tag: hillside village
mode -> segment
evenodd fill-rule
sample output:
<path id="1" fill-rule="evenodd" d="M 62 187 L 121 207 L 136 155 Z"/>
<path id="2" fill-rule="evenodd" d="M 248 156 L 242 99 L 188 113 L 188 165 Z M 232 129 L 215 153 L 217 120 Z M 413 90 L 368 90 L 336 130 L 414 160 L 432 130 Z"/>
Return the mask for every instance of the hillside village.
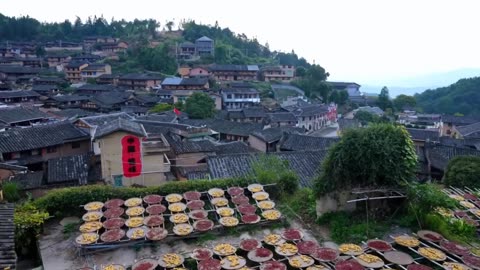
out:
<path id="1" fill-rule="evenodd" d="M 379 97 L 366 96 L 358 83 L 329 81 L 325 70 L 316 79 L 313 74 L 318 65 L 302 66 L 275 57 L 270 63 L 215 63 L 218 40 L 203 35 L 168 44 L 168 56 L 175 60 L 176 69 L 174 74 L 143 69 L 128 73 L 121 62 L 139 44 L 116 37 L 96 35 L 85 37 L 80 41 L 8 41 L 0 43 L 0 184 L 14 184 L 22 194 L 28 194 L 32 200 L 46 198 L 57 189 L 68 187 L 88 188 L 101 186 L 98 199 L 86 191 L 85 199 L 95 202 L 89 206 L 102 213 L 99 220 L 107 213 L 101 210 L 113 197 L 111 188 L 129 187 L 138 189 L 130 194 L 144 198 L 137 204 L 144 210 L 157 203 L 149 203 L 146 195 L 153 191 L 163 196 L 164 187 L 172 187 L 165 192 L 182 194 L 187 206 L 187 192 L 202 192 L 203 204 L 212 202 L 213 214 L 219 211 L 213 201 L 217 197 L 226 196 L 242 218 L 248 215 L 239 210 L 242 204 L 235 202 L 235 187 L 240 186 L 246 200 L 257 203 L 262 215 L 261 225 L 278 231 L 274 226 L 278 217 L 271 219 L 266 215 L 254 190 L 252 177 L 268 156 L 280 161 L 288 172 L 281 175 L 282 180 L 291 172 L 297 177 L 300 190 L 315 189 L 319 177 L 326 168 L 322 164 L 328 159 L 330 150 L 341 142 L 344 134 L 352 130 L 366 130 L 378 123 L 388 123 L 405 127 L 416 154 L 414 177 L 419 183 L 443 181 L 451 159 L 464 156 L 480 157 L 480 119 L 468 116 L 422 113 L 407 105 L 392 112 L 393 107 L 382 108 Z M 373 191 L 354 190 L 352 197 L 333 207 L 329 196 L 313 201 L 313 212 L 320 216 L 331 211 L 348 210 L 347 202 L 368 201 L 368 195 L 377 198 L 405 199 L 406 191 L 380 188 Z M 51 240 L 46 233 L 38 244 L 44 266 L 62 256 L 46 247 L 48 241 L 60 241 L 61 230 L 52 225 L 45 230 L 58 238 Z M 0 238 L 0 255 L 5 254 L 6 262 L 0 256 L 0 267 L 9 267 L 17 263 L 13 241 L 13 228 L 10 221 L 8 236 L 11 241 L 3 246 Z M 280 205 L 290 192 L 283 182 L 260 184 Z M 181 35 L 181 31 L 164 30 L 149 40 L 145 46 L 154 48 L 173 35 Z M 2 236 L 2 222 L 13 217 L 13 204 L 0 205 L 0 232 Z M 466 189 L 450 189 L 446 186 L 445 192 L 452 197 L 478 192 Z M 78 256 L 64 269 L 79 269 L 84 262 Z M 183 239 L 181 234 L 170 232 L 168 244 Z M 216 196 L 212 188 L 221 183 L 222 196 Z M 304 240 L 313 241 L 317 235 L 309 232 Z M 299 239 L 284 237 L 288 242 L 297 243 Z M 133 239 L 121 240 L 124 234 L 116 242 L 124 244 Z M 334 263 L 325 261 L 325 267 L 334 268 Z M 141 257 L 156 255 L 153 249 Z M 67 242 L 62 242 L 66 250 L 72 248 Z M 206 117 L 196 115 L 198 111 L 207 113 Z M 241 226 L 253 223 L 242 219 Z M 81 252 L 90 252 L 86 243 Z M 97 259 L 106 264 L 107 256 Z M 109 241 L 101 240 L 100 249 Z M 290 217 L 298 218 L 301 213 L 294 213 Z M 225 235 L 222 228 L 217 237 Z M 303 224 L 306 233 L 310 225 Z M 251 234 L 261 238 L 258 231 Z M 168 202 L 168 209 L 176 201 Z M 279 261 L 288 262 L 283 256 Z"/>

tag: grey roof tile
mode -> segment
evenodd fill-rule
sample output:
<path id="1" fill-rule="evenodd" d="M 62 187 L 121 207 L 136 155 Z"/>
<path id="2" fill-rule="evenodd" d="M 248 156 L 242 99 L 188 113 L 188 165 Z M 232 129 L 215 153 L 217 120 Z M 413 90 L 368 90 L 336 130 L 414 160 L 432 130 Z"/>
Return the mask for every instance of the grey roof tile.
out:
<path id="1" fill-rule="evenodd" d="M 280 149 L 290 151 L 297 151 L 320 150 L 326 150 L 330 148 L 334 144 L 341 140 L 337 138 L 317 137 L 304 135 L 294 134 L 286 134 L 280 143 Z"/>
<path id="2" fill-rule="evenodd" d="M 105 136 L 117 131 L 123 131 L 137 135 L 142 137 L 146 137 L 147 135 L 141 123 L 139 123 L 132 120 L 127 120 L 120 118 L 111 121 L 106 124 L 97 127 L 95 131 L 94 138 L 97 139 Z"/>
<path id="3" fill-rule="evenodd" d="M 76 184 L 83 185 L 87 184 L 89 168 L 89 160 L 90 154 L 83 154 L 81 155 L 75 155 L 57 158 L 48 160 L 48 169 L 47 184 L 52 184 L 68 182 L 73 182 Z"/>
<path id="4" fill-rule="evenodd" d="M 438 130 L 418 129 L 411 128 L 407 128 L 408 133 L 409 132 L 412 139 L 412 140 L 421 141 L 425 141 L 429 140 L 430 141 L 434 141 L 438 142 L 439 140 L 440 135 Z"/>
<path id="5" fill-rule="evenodd" d="M 0 122 L 7 124 L 14 124 L 19 122 L 36 120 L 43 119 L 47 119 L 48 117 L 46 114 L 36 109 L 19 106 L 19 107 L 4 108 L 0 109 Z"/>
<path id="6" fill-rule="evenodd" d="M 14 204 L 10 203 L 0 203 L 0 269 L 5 269 L 8 267 L 13 270 L 16 269 L 17 256 L 15 252 L 15 229 L 13 217 L 14 215 Z"/>

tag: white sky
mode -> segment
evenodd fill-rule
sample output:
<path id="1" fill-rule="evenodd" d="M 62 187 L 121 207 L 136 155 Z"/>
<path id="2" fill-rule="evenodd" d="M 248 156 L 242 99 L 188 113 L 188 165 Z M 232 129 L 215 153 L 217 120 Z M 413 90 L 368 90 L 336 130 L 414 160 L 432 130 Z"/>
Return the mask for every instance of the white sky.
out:
<path id="1" fill-rule="evenodd" d="M 290 51 L 294 49 L 296 53 L 325 67 L 331 74 L 331 80 L 348 80 L 371 84 L 411 76 L 471 67 L 480 67 L 480 37 L 478 27 L 480 23 L 480 1 L 454 0 L 447 1 L 439 0 L 333 0 L 325 1 L 303 0 L 240 0 L 236 1 L 204 0 L 142 0 L 130 1 L 88 0 L 73 1 L 45 0 L 0 0 L 0 12 L 8 16 L 28 15 L 43 21 L 62 21 L 67 18 L 73 21 L 77 15 L 84 19 L 90 15 L 103 15 L 107 20 L 114 19 L 155 18 L 163 24 L 168 20 L 194 19 L 198 22 L 214 24 L 217 19 L 221 27 L 228 27 L 236 33 L 244 33 L 250 37 L 257 37 L 261 43 L 268 42 L 272 50 Z"/>

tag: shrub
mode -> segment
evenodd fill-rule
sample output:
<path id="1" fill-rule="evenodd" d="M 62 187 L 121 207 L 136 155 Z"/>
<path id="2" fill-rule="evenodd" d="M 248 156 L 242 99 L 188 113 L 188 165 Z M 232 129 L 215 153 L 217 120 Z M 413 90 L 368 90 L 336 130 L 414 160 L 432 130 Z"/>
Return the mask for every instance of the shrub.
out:
<path id="1" fill-rule="evenodd" d="M 253 172 L 253 177 L 257 179 L 262 183 L 277 183 L 280 191 L 285 191 L 291 194 L 297 190 L 299 180 L 297 175 L 293 171 L 288 168 L 288 163 L 275 156 L 271 155 L 261 155 L 257 161 L 253 162 L 252 166 Z"/>
<path id="2" fill-rule="evenodd" d="M 425 216 L 435 211 L 435 208 L 440 207 L 450 209 L 454 209 L 457 205 L 456 201 L 452 199 L 442 192 L 440 187 L 435 185 L 429 184 L 420 184 L 410 183 L 407 187 L 407 198 L 409 205 L 409 210 L 422 222 Z"/>
<path id="3" fill-rule="evenodd" d="M 443 181 L 448 185 L 463 188 L 463 187 L 480 188 L 480 157 L 470 156 L 460 156 L 452 159 L 449 163 L 446 170 Z"/>
<path id="4" fill-rule="evenodd" d="M 295 193 L 291 193 L 291 196 L 284 196 L 281 201 L 290 208 L 285 212 L 292 211 L 306 221 L 315 221 L 316 217 L 316 198 L 312 189 L 308 188 L 300 188 Z"/>
<path id="5" fill-rule="evenodd" d="M 6 182 L 2 184 L 2 188 L 5 200 L 9 202 L 17 202 L 20 198 L 19 192 L 18 189 L 18 184 L 13 182 Z"/>
<path id="6" fill-rule="evenodd" d="M 346 131 L 339 142 L 329 149 L 328 154 L 323 163 L 323 173 L 315 182 L 315 191 L 320 195 L 338 190 L 343 190 L 355 187 L 382 186 L 397 186 L 414 178 L 417 165 L 417 157 L 413 142 L 410 137 L 407 131 L 404 127 L 387 124 L 376 124 L 366 128 L 360 129 L 351 129 Z"/>
<path id="7" fill-rule="evenodd" d="M 14 215 L 15 233 L 15 245 L 18 252 L 22 248 L 30 249 L 36 244 L 34 241 L 37 235 L 41 232 L 42 226 L 45 220 L 49 218 L 49 214 L 47 212 L 39 210 L 36 206 L 31 203 L 24 203 L 26 204 L 18 205 L 15 209 Z"/>

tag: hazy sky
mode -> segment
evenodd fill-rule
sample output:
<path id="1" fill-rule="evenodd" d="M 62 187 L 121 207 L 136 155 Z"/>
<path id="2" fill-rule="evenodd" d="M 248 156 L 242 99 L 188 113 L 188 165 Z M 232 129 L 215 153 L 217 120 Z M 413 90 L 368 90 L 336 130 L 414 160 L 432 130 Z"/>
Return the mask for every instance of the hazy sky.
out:
<path id="1" fill-rule="evenodd" d="M 89 15 L 102 15 L 109 20 L 113 17 L 117 19 L 154 18 L 163 24 L 167 20 L 194 19 L 198 22 L 213 24 L 218 21 L 221 27 L 227 27 L 238 33 L 244 33 L 250 37 L 257 37 L 261 43 L 268 42 L 271 49 L 286 51 L 294 50 L 298 54 L 325 67 L 331 74 L 331 80 L 348 80 L 372 84 L 383 84 L 394 79 L 464 68 L 480 68 L 480 39 L 478 27 L 480 23 L 480 1 L 404 0 L 393 1 L 385 0 L 333 0 L 329 1 L 297 0 L 293 1 L 247 0 L 232 1 L 208 0 L 155 1 L 145 0 L 128 1 L 88 0 L 77 1 L 39 0 L 0 0 L 1 7 L 0 12 L 9 16 L 28 15 L 43 21 L 62 21 L 67 18 L 73 21 L 76 15 L 84 19 Z"/>

